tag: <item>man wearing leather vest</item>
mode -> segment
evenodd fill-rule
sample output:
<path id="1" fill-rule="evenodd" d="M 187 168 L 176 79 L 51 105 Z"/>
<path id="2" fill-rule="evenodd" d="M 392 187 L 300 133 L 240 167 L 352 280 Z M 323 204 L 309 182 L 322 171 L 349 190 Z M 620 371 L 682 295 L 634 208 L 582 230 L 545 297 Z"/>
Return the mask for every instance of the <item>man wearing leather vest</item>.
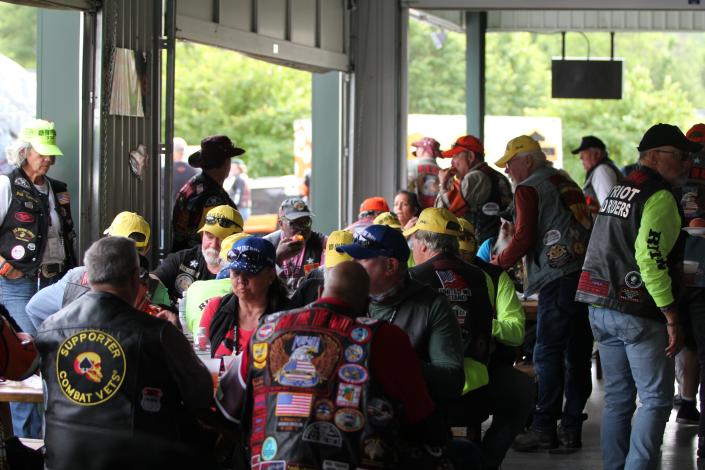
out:
<path id="1" fill-rule="evenodd" d="M 369 313 L 372 318 L 389 322 L 398 326 L 407 333 L 422 364 L 422 371 L 432 397 L 439 404 L 458 398 L 462 392 L 464 380 L 463 360 L 464 356 L 460 328 L 447 298 L 434 289 L 411 278 L 407 266 L 410 251 L 406 241 L 399 231 L 387 226 L 373 224 L 354 236 L 352 244 L 340 246 L 337 251 L 346 253 L 364 267 L 370 277 L 370 300 Z"/>
<path id="2" fill-rule="evenodd" d="M 96 242 L 86 251 L 85 259 L 91 291 L 43 323 L 36 339 L 42 362 L 42 372 L 46 393 L 45 435 L 46 467 L 50 469 L 74 469 L 79 462 L 82 469 L 133 468 L 209 468 L 202 455 L 197 419 L 211 416 L 212 382 L 209 372 L 197 358 L 183 335 L 168 322 L 146 315 L 133 307 L 139 288 L 139 263 L 134 241 L 121 237 L 107 237 Z"/>
<path id="3" fill-rule="evenodd" d="M 475 432 L 489 415 L 493 415 L 492 425 L 485 434 L 481 447 L 485 468 L 495 468 L 499 467 L 514 438 L 523 427 L 530 408 L 524 397 L 515 396 L 518 384 L 531 398 L 533 388 L 528 377 L 512 368 L 513 358 L 509 368 L 515 373 L 490 371 L 490 358 L 498 349 L 492 337 L 496 322 L 494 315 L 489 290 L 491 279 L 481 270 L 461 260 L 458 253 L 459 249 L 460 222 L 448 209 L 431 209 L 422 212 L 416 225 L 405 232 L 405 236 L 412 236 L 412 251 L 416 266 L 409 271 L 413 278 L 433 287 L 447 297 L 460 324 L 465 346 L 465 385 L 462 396 L 449 405 L 451 424 L 464 427 Z M 526 404 L 525 409 L 516 411 L 515 403 Z M 501 395 L 507 403 L 498 402 L 493 395 Z M 516 416 L 525 418 L 516 424 Z M 499 379 L 500 383 L 493 384 L 493 378 Z M 501 268 L 491 267 L 501 272 Z M 493 285 L 493 293 L 498 291 Z M 512 295 L 516 296 L 512 288 Z M 528 386 L 521 387 L 528 382 Z"/>
<path id="4" fill-rule="evenodd" d="M 171 252 L 173 253 L 196 246 L 201 241 L 197 231 L 203 227 L 208 211 L 214 207 L 225 205 L 238 209 L 222 186 L 230 171 L 230 158 L 244 154 L 245 150 L 234 146 L 232 141 L 227 136 L 219 135 L 208 137 L 202 140 L 200 150 L 189 156 L 188 161 L 189 165 L 195 168 L 201 168 L 202 172 L 194 176 L 180 189 L 174 204 L 172 219 L 173 238 Z"/>
<path id="5" fill-rule="evenodd" d="M 673 403 L 674 366 L 673 357 L 682 347 L 683 335 L 676 303 L 678 285 L 682 282 L 680 269 L 683 253 L 682 213 L 672 191 L 673 185 L 682 181 L 690 166 L 690 153 L 700 150 L 700 145 L 688 140 L 678 127 L 665 124 L 656 124 L 645 133 L 638 147 L 640 167 L 612 189 L 600 208 L 588 249 L 576 298 L 590 305 L 590 323 L 598 343 L 604 376 L 605 398 L 601 436 L 604 469 L 631 468 L 650 468 L 656 465 L 665 428 Z M 637 392 L 641 403 L 633 424 L 631 424 Z"/>
<path id="6" fill-rule="evenodd" d="M 592 339 L 586 307 L 574 299 L 592 222 L 582 191 L 566 174 L 553 169 L 536 141 L 528 136 L 520 136 L 508 142 L 504 156 L 495 164 L 504 168 L 516 185 L 514 204 L 516 229 L 507 247 L 493 258 L 492 263 L 508 270 L 523 256 L 527 275 L 525 294 L 539 293 L 536 340 L 533 357 L 534 368 L 538 376 L 538 397 L 531 429 L 515 439 L 514 448 L 521 451 L 549 449 L 553 452 L 575 452 L 581 447 L 582 413 L 591 391 L 591 365 Z M 556 429 L 557 419 L 561 420 L 560 429 Z M 564 391 L 566 403 L 562 407 Z"/>
<path id="7" fill-rule="evenodd" d="M 602 203 L 607 196 L 611 188 L 621 180 L 623 175 L 613 162 L 609 158 L 607 153 L 605 144 L 598 138 L 594 136 L 584 136 L 581 141 L 579 147 L 570 151 L 574 155 L 578 155 L 586 172 L 586 177 L 583 189 L 586 198 L 586 202 L 592 214 L 595 217 Z"/>
<path id="8" fill-rule="evenodd" d="M 245 429 L 249 439 L 249 464 L 254 468 L 310 468 L 333 469 L 369 467 L 382 468 L 436 468 L 443 462 L 444 446 L 447 431 L 434 411 L 435 407 L 423 382 L 420 364 L 405 333 L 396 326 L 365 317 L 369 288 L 369 277 L 359 265 L 347 260 L 328 271 L 325 289 L 320 299 L 304 308 L 273 314 L 264 318 L 243 356 L 242 362 L 229 370 L 221 380 L 216 399 L 218 407 L 225 416 Z"/>
<path id="9" fill-rule="evenodd" d="M 220 249 L 222 240 L 233 234 L 243 232 L 243 220 L 239 212 L 228 205 L 222 205 L 211 208 L 206 215 L 203 226 L 197 231 L 201 234 L 201 244 L 171 254 L 166 257 L 153 273 L 167 288 L 173 303 L 176 304 L 194 281 L 215 279 L 221 268 Z"/>
<path id="10" fill-rule="evenodd" d="M 447 208 L 458 217 L 466 217 L 475 227 L 475 235 L 479 246 L 487 238 L 495 237 L 499 230 L 500 222 L 499 213 L 507 208 L 512 199 L 511 186 L 506 177 L 489 166 L 484 160 L 484 148 L 482 142 L 471 134 L 457 139 L 450 150 L 442 152 L 442 157 L 451 159 L 451 168 L 442 170 L 439 174 L 441 187 L 435 206 Z"/>

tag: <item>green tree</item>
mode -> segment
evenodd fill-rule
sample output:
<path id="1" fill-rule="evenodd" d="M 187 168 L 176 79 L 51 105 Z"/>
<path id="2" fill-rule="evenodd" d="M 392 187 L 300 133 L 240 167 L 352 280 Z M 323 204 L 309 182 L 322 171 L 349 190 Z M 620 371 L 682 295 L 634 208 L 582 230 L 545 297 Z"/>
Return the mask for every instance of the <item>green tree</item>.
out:
<path id="1" fill-rule="evenodd" d="M 189 144 L 197 144 L 205 135 L 224 134 L 232 138 L 236 145 L 246 149 L 243 159 L 248 163 L 248 170 L 251 177 L 288 174 L 294 171 L 293 148 L 293 124 L 296 119 L 310 118 L 311 98 L 311 77 L 310 73 L 251 59 L 231 51 L 188 43 L 178 43 L 176 53 L 175 120 L 175 135 L 185 138 Z"/>
<path id="2" fill-rule="evenodd" d="M 32 7 L 20 6 L 0 2 L 0 53 L 8 57 L 21 65 L 27 69 L 36 69 L 37 16 L 37 9 Z"/>
<path id="3" fill-rule="evenodd" d="M 409 93 L 408 106 L 410 114 L 465 114 L 465 35 L 448 31 L 445 41 L 440 49 L 435 47 L 430 35 L 438 29 L 423 22 L 412 20 L 409 24 L 408 46 L 409 52 L 408 82 Z"/>

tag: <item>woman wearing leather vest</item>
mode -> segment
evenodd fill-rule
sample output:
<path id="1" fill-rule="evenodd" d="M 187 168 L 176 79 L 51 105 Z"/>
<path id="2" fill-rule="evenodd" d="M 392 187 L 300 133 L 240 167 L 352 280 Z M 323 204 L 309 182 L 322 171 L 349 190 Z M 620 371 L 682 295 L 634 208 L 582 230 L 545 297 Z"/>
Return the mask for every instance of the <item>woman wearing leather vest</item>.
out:
<path id="1" fill-rule="evenodd" d="M 24 332 L 35 335 L 36 331 L 25 310 L 26 304 L 38 289 L 57 281 L 66 270 L 76 265 L 73 243 L 75 237 L 69 204 L 70 199 L 66 184 L 46 176 L 56 157 L 63 154 L 56 144 L 56 132 L 53 123 L 43 120 L 33 120 L 22 129 L 19 138 L 9 152 L 8 161 L 16 167 L 7 175 L 0 175 L 0 303 L 4 305 Z M 13 404 L 12 411 L 14 419 L 15 434 L 22 437 L 41 437 L 41 419 L 34 405 Z"/>
<path id="2" fill-rule="evenodd" d="M 240 240 L 234 244 L 228 255 L 229 264 L 224 268 L 229 270 L 233 293 L 211 299 L 204 309 L 200 324 L 199 335 L 205 335 L 210 343 L 212 357 L 228 356 L 234 353 L 238 355 L 246 348 L 253 333 L 257 328 L 261 316 L 289 308 L 286 288 L 276 275 L 275 264 L 276 255 L 273 244 L 259 237 L 249 237 Z"/>

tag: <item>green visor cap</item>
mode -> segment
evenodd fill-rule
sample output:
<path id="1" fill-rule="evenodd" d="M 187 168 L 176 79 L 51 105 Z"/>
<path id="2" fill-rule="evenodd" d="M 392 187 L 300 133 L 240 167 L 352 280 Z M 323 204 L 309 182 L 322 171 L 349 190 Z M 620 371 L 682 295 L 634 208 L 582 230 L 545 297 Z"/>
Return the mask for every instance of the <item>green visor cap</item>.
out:
<path id="1" fill-rule="evenodd" d="M 56 144 L 56 132 L 54 123 L 43 120 L 33 120 L 26 124 L 22 129 L 20 135 L 21 140 L 31 144 L 34 149 L 41 155 L 50 156 L 63 155 L 63 153 Z"/>

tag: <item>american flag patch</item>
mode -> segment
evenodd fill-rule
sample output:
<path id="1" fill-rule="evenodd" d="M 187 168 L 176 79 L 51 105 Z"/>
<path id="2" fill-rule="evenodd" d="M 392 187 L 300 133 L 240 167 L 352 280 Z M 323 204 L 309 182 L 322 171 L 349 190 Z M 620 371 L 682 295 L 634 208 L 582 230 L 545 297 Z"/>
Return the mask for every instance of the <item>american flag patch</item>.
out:
<path id="1" fill-rule="evenodd" d="M 435 272 L 443 284 L 447 284 L 455 282 L 456 279 L 455 274 L 452 270 L 441 270 Z"/>
<path id="2" fill-rule="evenodd" d="M 277 398 L 275 412 L 275 416 L 294 416 L 309 417 L 313 398 L 312 394 L 294 393 L 278 393 Z"/>
<path id="3" fill-rule="evenodd" d="M 56 194 L 57 199 L 59 204 L 64 205 L 66 205 L 70 203 L 70 196 L 68 192 L 62 192 Z"/>

